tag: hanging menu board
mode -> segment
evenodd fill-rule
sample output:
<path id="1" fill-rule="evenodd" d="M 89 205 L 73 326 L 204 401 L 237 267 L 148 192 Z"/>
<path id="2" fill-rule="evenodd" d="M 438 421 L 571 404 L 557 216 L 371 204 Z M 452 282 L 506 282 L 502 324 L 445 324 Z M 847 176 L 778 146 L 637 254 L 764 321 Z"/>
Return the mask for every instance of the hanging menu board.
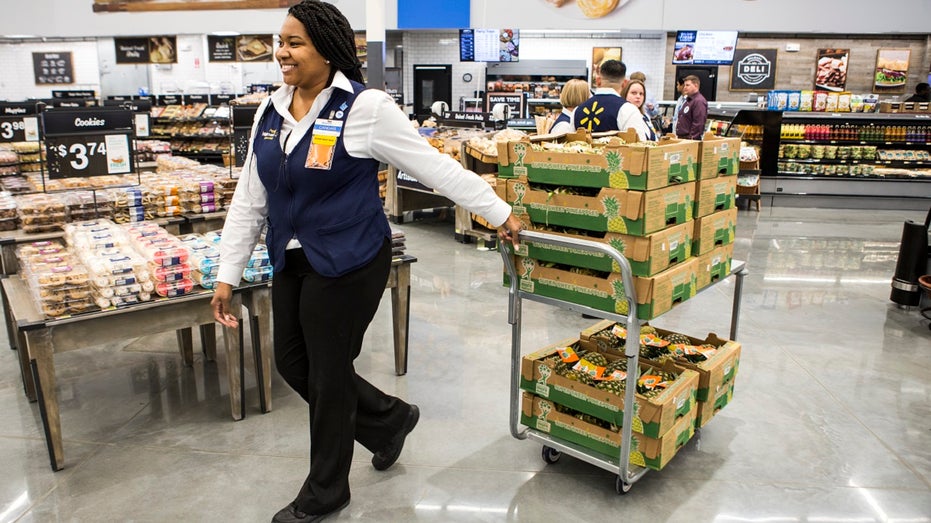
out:
<path id="1" fill-rule="evenodd" d="M 35 81 L 36 85 L 45 85 L 70 84 L 74 83 L 74 77 L 72 55 L 70 52 L 32 52 L 33 60 Z"/>
<path id="2" fill-rule="evenodd" d="M 674 46 L 672 63 L 682 65 L 686 64 L 723 65 L 732 65 L 738 37 L 738 31 L 678 31 Z"/>
<path id="3" fill-rule="evenodd" d="M 130 173 L 134 168 L 134 160 L 131 147 L 133 136 L 134 117 L 132 110 L 99 108 L 87 110 L 51 109 L 42 114 L 47 164 L 50 179 L 97 176 Z"/>
<path id="4" fill-rule="evenodd" d="M 25 141 L 34 142 L 39 141 L 39 133 L 37 111 L 34 103 L 14 103 L 0 102 L 0 143 L 21 142 Z"/>
<path id="5" fill-rule="evenodd" d="M 116 57 L 116 64 L 145 64 L 149 63 L 148 39 L 144 38 L 114 38 Z"/>
<path id="6" fill-rule="evenodd" d="M 233 62 L 237 61 L 236 36 L 226 36 L 208 35 L 208 57 L 210 62 Z"/>

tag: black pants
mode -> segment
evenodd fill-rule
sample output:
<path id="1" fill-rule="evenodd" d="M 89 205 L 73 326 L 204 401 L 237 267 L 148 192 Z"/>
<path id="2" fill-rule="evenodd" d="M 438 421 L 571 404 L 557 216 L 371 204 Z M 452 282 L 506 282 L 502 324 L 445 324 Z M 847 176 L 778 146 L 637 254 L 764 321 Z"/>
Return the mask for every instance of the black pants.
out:
<path id="1" fill-rule="evenodd" d="M 391 262 L 390 243 L 387 239 L 375 259 L 365 266 L 338 278 L 323 277 L 314 271 L 301 249 L 286 250 L 286 268 L 274 276 L 272 298 L 276 365 L 284 380 L 308 402 L 310 418 L 310 471 L 295 501 L 302 512 L 316 514 L 328 512 L 342 505 L 350 496 L 348 479 L 355 439 L 372 452 L 382 449 L 400 429 L 410 408 L 400 399 L 385 394 L 355 373 L 353 361 L 360 353 L 364 334 L 377 309 L 386 284 Z"/>

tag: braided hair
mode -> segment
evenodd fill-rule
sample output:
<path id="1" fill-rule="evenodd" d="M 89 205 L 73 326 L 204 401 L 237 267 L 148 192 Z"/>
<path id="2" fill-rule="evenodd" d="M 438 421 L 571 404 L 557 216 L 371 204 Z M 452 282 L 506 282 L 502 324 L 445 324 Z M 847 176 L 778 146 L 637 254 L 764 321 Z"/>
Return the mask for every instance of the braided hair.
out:
<path id="1" fill-rule="evenodd" d="M 364 83 L 361 68 L 361 64 L 356 55 L 355 38 L 354 33 L 347 19 L 334 5 L 318 0 L 303 0 L 299 3 L 289 8 L 288 14 L 294 17 L 302 23 L 311 39 L 314 46 L 317 50 L 332 66 L 341 71 L 350 79 L 360 83 Z"/>

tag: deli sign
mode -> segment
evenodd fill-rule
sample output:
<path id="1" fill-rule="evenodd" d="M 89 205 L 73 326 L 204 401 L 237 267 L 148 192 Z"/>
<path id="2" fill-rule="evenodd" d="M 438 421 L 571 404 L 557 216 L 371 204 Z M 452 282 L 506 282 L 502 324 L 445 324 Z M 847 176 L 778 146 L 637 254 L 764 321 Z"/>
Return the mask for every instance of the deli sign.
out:
<path id="1" fill-rule="evenodd" d="M 734 61 L 731 71 L 731 81 L 730 90 L 757 90 L 764 91 L 775 88 L 777 49 L 736 49 Z"/>

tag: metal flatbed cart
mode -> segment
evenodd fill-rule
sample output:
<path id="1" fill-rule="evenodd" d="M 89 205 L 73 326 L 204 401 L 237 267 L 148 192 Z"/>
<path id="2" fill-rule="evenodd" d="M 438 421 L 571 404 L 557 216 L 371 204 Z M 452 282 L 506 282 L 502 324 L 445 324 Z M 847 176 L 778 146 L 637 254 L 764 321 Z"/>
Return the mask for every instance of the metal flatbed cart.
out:
<path id="1" fill-rule="evenodd" d="M 545 462 L 552 464 L 564 453 L 616 474 L 616 491 L 620 494 L 626 494 L 630 489 L 649 469 L 630 464 L 630 457 L 633 416 L 624 415 L 621 430 L 621 444 L 619 457 L 608 457 L 567 440 L 530 427 L 519 428 L 520 414 L 519 400 L 520 388 L 522 299 L 526 299 L 625 324 L 629 333 L 640 333 L 640 320 L 637 316 L 636 291 L 629 262 L 620 252 L 608 245 L 596 242 L 531 231 L 521 231 L 518 239 L 559 247 L 576 249 L 607 255 L 619 265 L 629 313 L 625 316 L 595 309 L 584 305 L 534 294 L 520 289 L 520 280 L 512 257 L 513 249 L 508 242 L 500 242 L 499 247 L 510 282 L 508 321 L 512 327 L 510 404 L 510 429 L 512 436 L 518 439 L 529 439 L 543 444 L 542 455 Z M 743 280 L 747 273 L 744 262 L 734 260 L 732 264 L 730 275 L 736 275 L 730 331 L 730 339 L 736 340 Z M 624 350 L 628 369 L 639 369 L 639 336 L 626 336 Z M 635 404 L 636 384 L 625 387 L 624 405 L 631 406 Z M 636 372 L 628 372 L 625 380 L 636 379 Z"/>

